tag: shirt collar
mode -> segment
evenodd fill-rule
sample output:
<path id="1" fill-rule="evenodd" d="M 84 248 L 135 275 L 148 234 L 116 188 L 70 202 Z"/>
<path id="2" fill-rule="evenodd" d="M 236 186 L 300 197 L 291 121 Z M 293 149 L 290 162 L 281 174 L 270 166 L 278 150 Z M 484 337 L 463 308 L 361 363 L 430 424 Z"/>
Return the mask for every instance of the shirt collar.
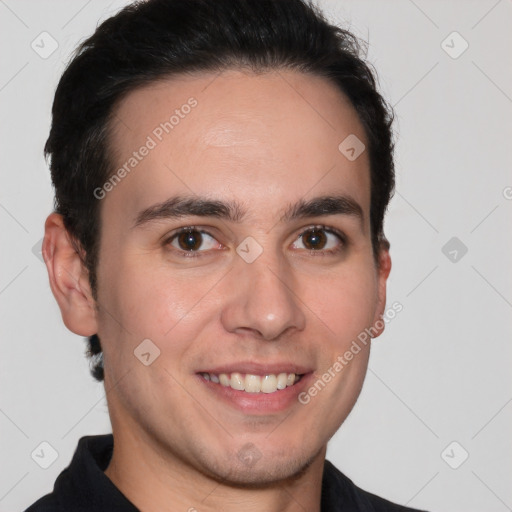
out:
<path id="1" fill-rule="evenodd" d="M 112 433 L 107 435 L 85 436 L 80 439 L 75 453 L 69 467 L 60 474 L 55 483 L 54 494 L 63 510 L 72 510 L 78 512 L 88 512 L 92 510 L 99 512 L 140 512 L 137 508 L 131 503 L 104 473 L 112 457 L 114 441 Z M 321 512 L 345 512 L 349 511 L 374 512 L 374 508 L 354 484 L 328 461 L 325 461 L 322 483 L 321 500 Z"/>
<path id="2" fill-rule="evenodd" d="M 87 436 L 81 438 L 69 467 L 60 474 L 55 484 L 54 492 L 58 497 L 63 510 L 72 510 L 78 512 L 94 510 L 100 512 L 139 512 L 137 508 L 130 502 L 112 482 L 104 472 L 110 461 L 112 454 L 114 441 L 112 433 L 107 435 Z"/>

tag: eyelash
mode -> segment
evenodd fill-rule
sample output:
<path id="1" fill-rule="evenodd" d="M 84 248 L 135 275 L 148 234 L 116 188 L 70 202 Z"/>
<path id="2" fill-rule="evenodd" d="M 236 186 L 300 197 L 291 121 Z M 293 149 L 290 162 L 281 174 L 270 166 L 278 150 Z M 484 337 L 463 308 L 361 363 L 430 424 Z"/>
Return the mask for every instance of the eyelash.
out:
<path id="1" fill-rule="evenodd" d="M 318 230 L 324 231 L 326 233 L 331 234 L 337 237 L 340 243 L 335 248 L 327 249 L 316 250 L 312 249 L 308 250 L 306 248 L 307 254 L 316 257 L 322 257 L 334 255 L 339 254 L 347 245 L 347 239 L 346 235 L 337 229 L 320 224 L 316 224 L 306 228 L 297 236 L 295 240 L 299 239 L 303 236 L 309 231 Z"/>
<path id="2" fill-rule="evenodd" d="M 340 243 L 335 249 L 307 250 L 308 254 L 318 257 L 329 255 L 334 255 L 340 253 L 346 246 L 348 242 L 346 235 L 337 229 L 320 224 L 315 224 L 306 228 L 297 236 L 295 240 L 298 240 L 308 232 L 315 230 L 322 230 L 330 234 L 334 235 L 339 239 Z M 216 238 L 207 231 L 195 226 L 186 226 L 179 229 L 165 239 L 163 245 L 166 246 L 170 245 L 180 234 L 192 231 L 196 231 L 202 234 L 206 234 L 214 239 Z M 180 249 L 173 248 L 181 257 L 189 258 L 203 257 L 207 251 L 187 251 Z"/>

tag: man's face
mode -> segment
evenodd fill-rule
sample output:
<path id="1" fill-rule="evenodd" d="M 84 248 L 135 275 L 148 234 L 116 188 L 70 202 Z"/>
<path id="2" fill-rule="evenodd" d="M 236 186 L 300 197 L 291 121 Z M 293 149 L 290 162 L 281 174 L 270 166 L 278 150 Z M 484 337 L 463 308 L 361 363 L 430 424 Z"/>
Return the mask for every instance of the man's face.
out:
<path id="1" fill-rule="evenodd" d="M 256 75 L 232 71 L 217 76 L 210 74 L 162 81 L 129 94 L 116 109 L 111 144 L 117 170 L 138 152 L 137 161 L 128 164 L 129 173 L 101 200 L 101 234 L 98 273 L 98 332 L 104 351 L 106 389 L 115 437 L 145 446 L 143 451 L 166 467 L 179 461 L 207 475 L 239 482 L 263 482 L 289 477 L 322 454 L 326 444 L 350 412 L 362 387 L 369 354 L 369 343 L 305 404 L 298 400 L 347 351 L 363 330 L 373 325 L 384 309 L 386 272 L 379 272 L 373 257 L 370 228 L 370 177 L 367 151 L 351 162 L 337 147 L 351 133 L 365 142 L 364 130 L 349 102 L 326 80 L 289 71 Z M 174 116 L 172 128 L 160 126 Z M 206 200 L 232 206 L 207 205 Z M 151 147 L 143 158 L 140 147 Z M 266 392 L 255 392 L 261 384 Z"/>

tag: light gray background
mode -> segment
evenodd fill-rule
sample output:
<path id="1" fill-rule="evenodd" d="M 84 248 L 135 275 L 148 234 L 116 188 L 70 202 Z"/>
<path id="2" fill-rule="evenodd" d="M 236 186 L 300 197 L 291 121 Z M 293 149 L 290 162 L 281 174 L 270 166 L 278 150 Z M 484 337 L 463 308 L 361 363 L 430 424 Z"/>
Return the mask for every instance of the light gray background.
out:
<path id="1" fill-rule="evenodd" d="M 369 59 L 378 69 L 382 91 L 397 110 L 397 189 L 387 220 L 387 233 L 392 245 L 393 269 L 389 283 L 389 305 L 398 300 L 404 307 L 373 346 L 368 377 L 355 410 L 329 445 L 329 458 L 362 488 L 405 504 L 434 511 L 512 511 L 512 403 L 511 369 L 512 246 L 510 220 L 512 205 L 511 147 L 512 143 L 512 4 L 511 0 L 451 1 L 402 0 L 390 1 L 319 1 L 330 17 L 369 41 Z M 1 313 L 0 404 L 1 453 L 0 511 L 21 510 L 51 489 L 56 476 L 68 465 L 80 436 L 111 431 L 102 387 L 89 376 L 82 339 L 66 331 L 50 291 L 45 267 L 37 255 L 45 218 L 52 210 L 52 191 L 42 148 L 48 133 L 54 88 L 74 46 L 126 1 L 26 1 L 0 0 L 1 69 L 0 74 L 1 129 L 0 226 L 2 237 L 0 288 Z M 45 440 L 59 453 L 50 468 L 42 470 L 30 455 Z M 43 30 L 58 42 L 58 49 L 44 60 L 30 47 L 33 40 L 40 45 Z M 464 256 L 458 248 L 441 250 L 455 236 L 469 249 Z M 463 48 L 464 40 L 450 34 L 456 30 L 470 46 L 459 58 L 451 58 Z"/>

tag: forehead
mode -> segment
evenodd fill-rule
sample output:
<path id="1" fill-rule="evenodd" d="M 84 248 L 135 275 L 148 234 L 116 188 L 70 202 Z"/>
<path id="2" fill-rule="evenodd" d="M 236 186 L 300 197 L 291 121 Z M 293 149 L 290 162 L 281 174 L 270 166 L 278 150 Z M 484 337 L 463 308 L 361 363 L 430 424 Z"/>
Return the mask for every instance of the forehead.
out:
<path id="1" fill-rule="evenodd" d="M 366 152 L 351 162 L 338 148 L 347 137 L 355 137 L 366 145 L 365 133 L 357 114 L 343 94 L 326 79 L 306 74 L 285 70 L 257 74 L 239 71 L 226 71 L 220 74 L 204 73 L 161 80 L 132 92 L 119 104 L 114 113 L 110 141 L 116 167 L 114 171 L 124 167 L 123 179 L 108 196 L 106 203 L 113 203 L 122 208 L 127 215 L 156 201 L 163 201 L 178 193 L 197 194 L 214 198 L 226 197 L 264 208 L 316 193 L 337 192 L 349 195 L 359 202 L 364 209 L 369 208 L 369 165 Z"/>

